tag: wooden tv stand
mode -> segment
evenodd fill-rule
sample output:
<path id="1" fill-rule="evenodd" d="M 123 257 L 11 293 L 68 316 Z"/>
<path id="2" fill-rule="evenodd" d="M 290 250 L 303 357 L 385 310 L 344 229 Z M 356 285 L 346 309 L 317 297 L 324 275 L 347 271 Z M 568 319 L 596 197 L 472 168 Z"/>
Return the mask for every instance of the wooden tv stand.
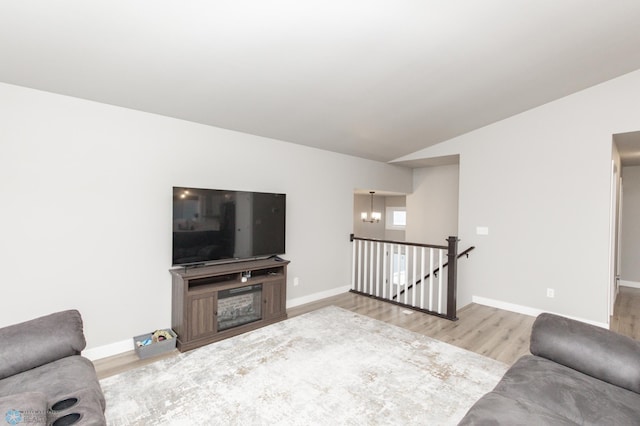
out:
<path id="1" fill-rule="evenodd" d="M 200 267 L 172 269 L 172 328 L 177 334 L 177 348 L 182 352 L 268 325 L 286 319 L 286 272 L 289 261 L 269 259 L 246 261 Z"/>

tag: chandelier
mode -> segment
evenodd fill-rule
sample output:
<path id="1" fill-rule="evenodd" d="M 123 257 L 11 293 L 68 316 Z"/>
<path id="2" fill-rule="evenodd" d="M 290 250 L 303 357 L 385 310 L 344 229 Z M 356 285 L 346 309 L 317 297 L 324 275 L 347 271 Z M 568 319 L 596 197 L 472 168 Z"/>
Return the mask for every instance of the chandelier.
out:
<path id="1" fill-rule="evenodd" d="M 381 213 L 379 212 L 374 212 L 373 209 L 373 197 L 375 193 L 374 191 L 370 191 L 371 203 L 371 208 L 369 213 L 365 212 L 361 212 L 361 218 L 363 222 L 374 223 L 378 223 L 381 219 Z"/>

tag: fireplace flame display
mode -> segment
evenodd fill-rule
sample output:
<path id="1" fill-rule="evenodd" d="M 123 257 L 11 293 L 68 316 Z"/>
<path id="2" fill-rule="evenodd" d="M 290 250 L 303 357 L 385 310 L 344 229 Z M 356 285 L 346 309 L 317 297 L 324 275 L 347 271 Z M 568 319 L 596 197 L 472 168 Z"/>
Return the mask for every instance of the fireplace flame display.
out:
<path id="1" fill-rule="evenodd" d="M 261 299 L 262 301 L 262 284 L 253 285 L 221 291 L 218 294 L 217 322 L 219 331 L 239 326 L 262 319 Z"/>

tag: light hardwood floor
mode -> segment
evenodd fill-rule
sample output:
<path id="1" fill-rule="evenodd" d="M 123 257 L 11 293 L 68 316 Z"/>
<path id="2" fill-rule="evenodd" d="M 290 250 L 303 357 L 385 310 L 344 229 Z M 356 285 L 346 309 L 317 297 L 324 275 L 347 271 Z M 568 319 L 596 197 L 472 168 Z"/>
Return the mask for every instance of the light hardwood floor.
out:
<path id="1" fill-rule="evenodd" d="M 534 317 L 471 303 L 458 311 L 459 320 L 455 322 L 403 308 L 395 305 L 351 293 L 345 293 L 302 306 L 289 309 L 288 314 L 290 318 L 327 306 L 333 305 L 428 336 L 473 352 L 492 358 L 510 365 L 522 355 L 529 353 L 529 340 Z M 640 289 L 621 287 L 611 323 L 611 329 L 640 341 L 640 326 L 638 315 L 640 308 Z M 160 357 L 140 361 L 133 351 L 101 360 L 94 361 L 99 378 L 103 378 L 156 361 L 162 358 L 175 356 L 177 351 L 171 352 Z"/>
<path id="2" fill-rule="evenodd" d="M 329 305 L 333 305 L 392 324 L 483 355 L 506 363 L 511 364 L 523 354 L 528 353 L 531 326 L 535 318 L 476 304 L 468 305 L 458 311 L 458 321 L 451 321 L 366 297 L 348 293 L 340 295 L 307 305 L 287 310 L 290 317 Z"/>
<path id="3" fill-rule="evenodd" d="M 620 291 L 614 306 L 614 313 L 611 318 L 610 329 L 617 332 L 628 336 L 636 340 L 640 340 L 640 289 L 625 287 L 620 287 Z"/>

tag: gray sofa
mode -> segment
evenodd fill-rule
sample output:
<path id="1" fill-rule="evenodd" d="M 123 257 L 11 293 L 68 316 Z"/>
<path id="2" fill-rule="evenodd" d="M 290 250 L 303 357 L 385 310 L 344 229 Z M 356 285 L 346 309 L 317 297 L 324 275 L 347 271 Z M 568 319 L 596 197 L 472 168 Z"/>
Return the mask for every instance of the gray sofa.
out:
<path id="1" fill-rule="evenodd" d="M 604 329 L 547 313 L 540 315 L 533 324 L 530 346 L 531 355 L 523 356 L 508 370 L 492 392 L 488 393 L 475 403 L 459 424 L 464 425 L 640 425 L 640 342 Z"/>
<path id="2" fill-rule="evenodd" d="M 106 425 L 104 414 L 105 402 L 92 362 L 79 355 L 86 345 L 80 313 L 76 309 L 53 314 L 0 329 L 0 417 L 4 417 L 8 424 L 51 425 L 57 426 L 68 425 Z"/>

